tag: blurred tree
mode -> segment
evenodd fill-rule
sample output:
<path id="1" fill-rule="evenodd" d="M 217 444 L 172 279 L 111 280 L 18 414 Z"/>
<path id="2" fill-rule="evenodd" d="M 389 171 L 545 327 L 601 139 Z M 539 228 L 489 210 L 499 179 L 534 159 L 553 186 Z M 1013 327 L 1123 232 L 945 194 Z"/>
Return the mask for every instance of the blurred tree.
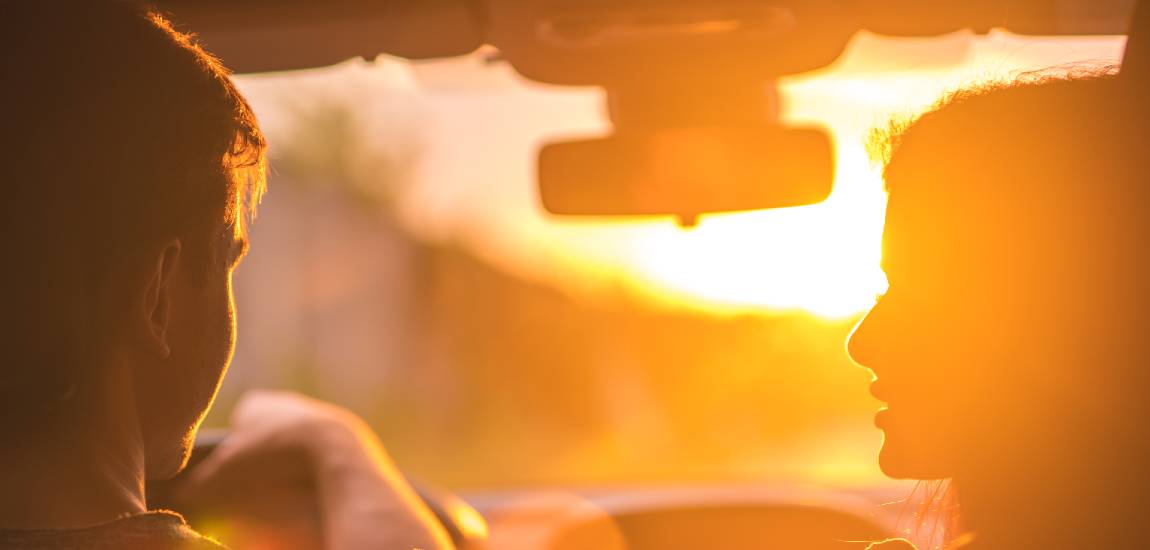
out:
<path id="1" fill-rule="evenodd" d="M 291 121 L 291 130 L 284 135 L 274 135 L 270 152 L 272 172 L 277 185 L 287 184 L 343 194 L 382 217 L 390 219 L 394 214 L 396 204 L 413 177 L 414 170 L 420 159 L 420 142 L 414 129 L 409 127 L 391 128 L 386 133 L 372 134 L 367 119 L 371 112 L 357 108 L 358 104 L 336 95 L 315 94 L 303 97 L 293 96 L 284 98 L 278 110 L 283 118 Z"/>

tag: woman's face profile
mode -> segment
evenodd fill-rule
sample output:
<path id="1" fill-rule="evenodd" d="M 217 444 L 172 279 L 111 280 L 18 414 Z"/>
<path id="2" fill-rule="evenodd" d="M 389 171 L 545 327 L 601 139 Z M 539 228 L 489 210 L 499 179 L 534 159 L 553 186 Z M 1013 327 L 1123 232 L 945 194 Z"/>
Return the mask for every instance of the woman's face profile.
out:
<path id="1" fill-rule="evenodd" d="M 854 360 L 875 373 L 871 393 L 886 406 L 874 418 L 885 437 L 878 461 L 884 473 L 895 478 L 934 479 L 953 477 L 959 464 L 969 465 L 972 442 L 1011 437 L 1029 428 L 1017 424 L 1019 401 L 1026 401 L 1026 369 L 1016 360 L 1029 346 L 1031 328 L 1013 318 L 1010 302 L 1027 282 L 994 267 L 1004 265 L 1003 250 L 997 248 L 995 223 L 975 222 L 988 208 L 965 204 L 963 199 L 945 192 L 946 186 L 917 185 L 916 179 L 941 177 L 931 169 L 902 174 L 913 181 L 892 180 L 883 243 L 883 266 L 890 287 L 851 335 L 847 349 Z"/>
<path id="2" fill-rule="evenodd" d="M 950 477 L 962 419 L 975 399 L 956 394 L 955 379 L 959 377 L 968 361 L 962 354 L 969 348 L 959 322 L 963 315 L 955 310 L 956 289 L 950 288 L 931 260 L 932 251 L 945 250 L 929 242 L 930 236 L 916 231 L 915 212 L 906 209 L 892 195 L 884 235 L 883 267 L 890 287 L 852 334 L 848 344 L 848 351 L 854 360 L 875 374 L 870 392 L 885 405 L 875 417 L 875 424 L 885 434 L 878 462 L 884 473 L 895 478 L 933 479 Z"/>
<path id="3" fill-rule="evenodd" d="M 885 473 L 893 478 L 938 479 L 1023 466 L 1034 456 L 1067 450 L 1059 436 L 1071 428 L 1089 431 L 1086 420 L 1106 417 L 1095 411 L 1108 384 L 1073 367 L 1099 338 L 1081 328 L 1087 324 L 1101 325 L 1103 319 L 1074 303 L 1094 301 L 1107 290 L 1094 282 L 1087 251 L 1099 248 L 1083 230 L 1085 211 L 1072 183 L 1081 179 L 1036 154 L 1060 150 L 1050 143 L 1037 142 L 1032 153 L 1018 146 L 1022 139 L 1004 132 L 998 143 L 988 134 L 936 123 L 908 136 L 886 170 L 889 197 L 881 260 L 890 287 L 852 333 L 847 349 L 854 360 L 875 374 L 871 392 L 887 406 L 875 419 L 885 438 L 878 462 Z M 1072 189 L 1060 194 L 1042 186 L 1026 184 L 1024 178 Z"/>

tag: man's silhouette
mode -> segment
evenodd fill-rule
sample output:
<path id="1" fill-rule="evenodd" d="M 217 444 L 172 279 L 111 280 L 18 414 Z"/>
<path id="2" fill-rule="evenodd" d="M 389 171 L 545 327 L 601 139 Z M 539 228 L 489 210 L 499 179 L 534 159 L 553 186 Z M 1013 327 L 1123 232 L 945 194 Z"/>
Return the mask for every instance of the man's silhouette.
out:
<path id="1" fill-rule="evenodd" d="M 0 350 L 0 548 L 216 548 L 172 513 L 147 511 L 144 480 L 169 478 L 184 467 L 195 431 L 211 403 L 232 354 L 236 328 L 230 276 L 247 249 L 246 226 L 264 188 L 265 142 L 254 116 L 220 64 L 156 14 L 131 2 L 88 0 L 80 2 L 6 2 L 0 18 L 0 111 L 0 244 L 5 258 L 0 267 Z M 261 394 L 242 402 L 232 436 L 182 491 L 186 499 L 220 497 L 222 487 L 260 495 L 259 483 L 271 483 L 266 466 L 286 454 L 307 459 L 300 474 L 314 479 L 314 505 L 323 511 L 322 542 L 330 548 L 406 547 L 441 548 L 449 544 L 365 427 L 346 412 L 292 396 Z M 284 502 L 264 498 L 260 510 L 276 510 Z"/>

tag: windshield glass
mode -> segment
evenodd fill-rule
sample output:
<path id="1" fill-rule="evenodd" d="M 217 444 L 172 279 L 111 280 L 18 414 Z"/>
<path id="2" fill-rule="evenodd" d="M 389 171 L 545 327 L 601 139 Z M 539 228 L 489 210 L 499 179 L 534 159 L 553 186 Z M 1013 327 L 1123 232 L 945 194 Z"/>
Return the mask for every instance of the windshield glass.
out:
<path id="1" fill-rule="evenodd" d="M 250 387 L 291 388 L 343 404 L 368 418 L 405 471 L 451 487 L 761 480 L 866 485 L 882 481 L 874 459 L 881 435 L 870 423 L 878 404 L 867 393 L 870 374 L 848 360 L 842 343 L 860 315 L 886 287 L 879 265 L 885 197 L 878 167 L 867 153 L 870 131 L 928 107 L 945 92 L 970 83 L 1075 63 L 1109 65 L 1121 58 L 1122 38 L 1024 38 L 999 32 L 981 37 L 963 33 L 928 39 L 893 39 L 861 34 L 833 67 L 781 81 L 782 117 L 788 123 L 825 126 L 837 141 L 837 182 L 832 196 L 823 205 L 703 217 L 696 228 L 680 228 L 672 219 L 563 219 L 547 216 L 536 201 L 534 158 L 541 142 L 609 133 L 601 90 L 538 85 L 520 78 L 490 50 L 452 60 L 414 63 L 384 57 L 319 70 L 238 78 L 271 138 L 271 186 L 251 235 L 253 249 L 236 277 L 241 337 L 234 366 L 208 424 L 222 426 L 239 393 Z"/>

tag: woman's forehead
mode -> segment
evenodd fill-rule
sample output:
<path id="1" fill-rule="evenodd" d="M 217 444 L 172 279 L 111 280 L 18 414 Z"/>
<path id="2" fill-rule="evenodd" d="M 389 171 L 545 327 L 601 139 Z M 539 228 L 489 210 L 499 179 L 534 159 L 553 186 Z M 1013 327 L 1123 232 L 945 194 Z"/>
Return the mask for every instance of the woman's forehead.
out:
<path id="1" fill-rule="evenodd" d="M 926 192 L 926 187 L 909 185 L 891 192 L 888 202 L 882 247 L 882 267 L 889 276 L 914 272 L 921 275 L 960 272 L 972 263 L 984 263 L 998 255 L 997 250 L 1005 240 L 1004 235 L 1009 229 L 980 207 L 958 197 Z"/>

